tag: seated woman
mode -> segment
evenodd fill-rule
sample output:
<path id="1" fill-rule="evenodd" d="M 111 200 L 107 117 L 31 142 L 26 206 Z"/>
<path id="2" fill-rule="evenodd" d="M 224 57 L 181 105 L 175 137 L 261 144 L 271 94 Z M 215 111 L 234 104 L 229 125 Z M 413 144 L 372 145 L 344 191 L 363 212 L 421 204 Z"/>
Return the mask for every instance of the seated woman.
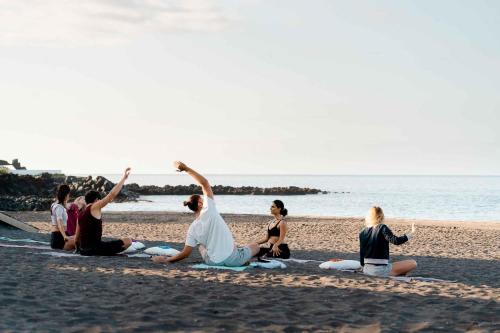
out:
<path id="1" fill-rule="evenodd" d="M 415 260 L 407 260 L 391 263 L 389 261 L 389 243 L 396 245 L 400 245 L 410 240 L 415 230 L 414 223 L 412 226 L 412 232 L 399 237 L 394 235 L 387 225 L 383 224 L 384 218 L 384 213 L 380 207 L 371 207 L 365 219 L 366 227 L 359 233 L 360 247 L 360 262 L 363 267 L 363 273 L 369 275 L 386 277 L 389 276 L 404 276 L 416 268 L 417 264 Z"/>
<path id="2" fill-rule="evenodd" d="M 56 201 L 51 206 L 51 248 L 56 249 L 62 249 L 68 251 L 75 249 L 75 240 L 69 236 L 66 229 L 67 227 L 68 215 L 65 207 L 69 199 L 70 191 L 70 186 L 63 184 L 58 187 L 56 194 Z"/>
<path id="3" fill-rule="evenodd" d="M 89 191 L 85 196 L 85 200 L 87 205 L 78 218 L 77 235 L 77 243 L 80 254 L 87 256 L 97 255 L 98 256 L 111 256 L 123 251 L 129 247 L 132 243 L 131 238 L 126 238 L 109 241 L 102 241 L 102 215 L 101 210 L 115 198 L 120 192 L 130 172 L 130 168 L 127 168 L 124 173 L 121 179 L 106 196 L 102 199 L 98 191 Z"/>
<path id="4" fill-rule="evenodd" d="M 85 201 L 84 196 L 79 196 L 81 197 L 76 198 L 74 202 L 66 206 L 67 208 L 67 213 L 68 217 L 67 222 L 67 235 L 72 236 L 74 236 L 76 232 L 77 227 L 78 215 L 82 212 L 86 205 Z"/>
<path id="5" fill-rule="evenodd" d="M 284 217 L 287 216 L 288 212 L 281 200 L 274 200 L 271 206 L 271 213 L 275 218 L 268 223 L 266 237 L 257 242 L 260 244 L 268 243 L 268 247 L 261 247 L 258 257 L 264 256 L 274 258 L 288 259 L 290 256 L 290 251 L 287 244 L 284 241 L 288 229 Z"/>
<path id="6" fill-rule="evenodd" d="M 194 247 L 197 247 L 205 263 L 209 265 L 216 265 L 233 267 L 243 265 L 250 261 L 250 259 L 258 253 L 259 249 L 258 244 L 249 244 L 245 246 L 237 246 L 232 235 L 231 231 L 218 211 L 215 203 L 213 191 L 207 179 L 197 172 L 181 162 L 177 161 L 173 164 L 179 172 L 185 172 L 193 178 L 201 187 L 203 192 L 203 196 L 195 194 L 191 195 L 184 203 L 194 214 L 195 219 L 191 224 L 187 232 L 184 249 L 178 254 L 172 257 L 162 256 L 152 257 L 153 262 L 169 264 L 182 260 L 190 256 Z"/>

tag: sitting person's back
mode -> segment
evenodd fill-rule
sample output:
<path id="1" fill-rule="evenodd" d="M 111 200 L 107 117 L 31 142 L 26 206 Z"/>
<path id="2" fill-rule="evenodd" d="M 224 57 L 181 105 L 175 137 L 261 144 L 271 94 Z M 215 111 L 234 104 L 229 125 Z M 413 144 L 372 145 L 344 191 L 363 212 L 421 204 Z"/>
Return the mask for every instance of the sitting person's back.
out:
<path id="1" fill-rule="evenodd" d="M 361 258 L 360 259 L 363 266 L 364 263 L 377 264 L 389 264 L 389 242 L 395 245 L 399 245 L 408 241 L 408 237 L 404 235 L 400 237 L 394 235 L 388 226 L 384 224 L 377 224 L 377 225 L 364 228 L 359 234 L 361 254 Z"/>
<path id="2" fill-rule="evenodd" d="M 91 209 L 92 205 L 88 205 L 80 214 L 78 220 L 80 230 L 79 231 L 78 247 L 81 253 L 84 254 L 93 252 L 93 250 L 97 248 L 101 242 L 102 234 L 102 220 L 94 217 L 91 213 Z"/>
<path id="3" fill-rule="evenodd" d="M 359 233 L 360 249 L 360 262 L 363 267 L 363 272 L 368 275 L 381 276 L 394 276 L 405 275 L 416 268 L 417 264 L 414 260 L 407 260 L 390 263 L 389 250 L 389 243 L 396 245 L 400 245 L 410 240 L 412 236 L 412 232 L 399 237 L 393 234 L 389 227 L 383 223 L 384 219 L 383 210 L 379 207 L 372 207 L 369 211 L 365 220 L 367 226 Z M 414 232 L 414 224 L 411 231 Z"/>
<path id="4" fill-rule="evenodd" d="M 77 241 L 77 246 L 81 254 L 89 256 L 94 255 L 109 256 L 117 254 L 128 248 L 132 242 L 130 238 L 126 238 L 108 241 L 102 241 L 102 235 L 103 231 L 101 214 L 101 210 L 115 198 L 120 192 L 125 181 L 128 177 L 130 170 L 131 169 L 127 168 L 122 178 L 102 200 L 99 192 L 91 190 L 85 196 L 85 201 L 87 205 L 78 218 Z"/>
<path id="5" fill-rule="evenodd" d="M 230 256 L 234 250 L 235 244 L 231 231 L 220 215 L 215 206 L 214 200 L 204 195 L 203 206 L 200 214 L 189 227 L 186 240 L 186 244 L 192 247 L 202 246 L 201 254 L 205 262 L 210 263 L 218 263 L 222 262 Z"/>

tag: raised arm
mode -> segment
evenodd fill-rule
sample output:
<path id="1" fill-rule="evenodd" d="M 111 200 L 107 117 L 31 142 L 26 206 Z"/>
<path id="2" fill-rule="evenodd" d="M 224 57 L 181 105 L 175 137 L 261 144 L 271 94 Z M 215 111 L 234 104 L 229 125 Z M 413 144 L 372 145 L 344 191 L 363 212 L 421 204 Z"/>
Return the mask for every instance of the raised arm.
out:
<path id="1" fill-rule="evenodd" d="M 92 213 L 99 213 L 97 214 L 91 214 L 100 216 L 100 210 L 115 199 L 117 197 L 121 190 L 130 173 L 131 168 L 127 168 L 124 172 L 123 176 L 120 180 L 113 188 L 103 199 L 99 200 L 93 204 L 91 209 Z"/>
<path id="2" fill-rule="evenodd" d="M 205 195 L 208 197 L 213 199 L 213 194 L 212 189 L 207 179 L 203 176 L 183 163 L 184 162 L 176 161 L 174 163 L 174 167 L 180 172 L 184 171 L 187 173 L 202 187 L 203 193 Z"/>
<path id="3" fill-rule="evenodd" d="M 405 235 L 399 237 L 393 234 L 389 227 L 385 226 L 387 225 L 382 225 L 381 227 L 381 231 L 387 241 L 395 245 L 400 245 L 408 241 L 410 239 Z"/>

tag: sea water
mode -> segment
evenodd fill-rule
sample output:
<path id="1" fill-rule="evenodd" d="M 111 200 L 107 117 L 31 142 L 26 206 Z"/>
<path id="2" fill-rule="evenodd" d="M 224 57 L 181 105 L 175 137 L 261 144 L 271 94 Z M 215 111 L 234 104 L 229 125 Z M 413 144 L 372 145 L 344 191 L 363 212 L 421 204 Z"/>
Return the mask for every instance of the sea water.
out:
<path id="1" fill-rule="evenodd" d="M 500 176 L 347 176 L 325 175 L 206 175 L 212 185 L 272 187 L 281 186 L 294 186 L 316 188 L 330 192 L 326 194 L 289 196 L 221 195 L 215 196 L 219 211 L 223 213 L 268 214 L 273 199 L 281 199 L 285 204 L 291 216 L 351 216 L 360 217 L 365 215 L 369 207 L 376 205 L 383 207 L 386 217 L 421 219 L 489 221 L 500 221 Z M 188 196 L 142 196 L 140 202 L 113 203 L 106 207 L 106 211 L 169 211 L 184 212 L 188 210 L 181 204 Z M 132 174 L 127 183 L 135 182 L 141 185 L 187 185 L 193 183 L 191 178 L 185 174 L 150 175 Z M 103 175 L 115 183 L 121 175 Z"/>

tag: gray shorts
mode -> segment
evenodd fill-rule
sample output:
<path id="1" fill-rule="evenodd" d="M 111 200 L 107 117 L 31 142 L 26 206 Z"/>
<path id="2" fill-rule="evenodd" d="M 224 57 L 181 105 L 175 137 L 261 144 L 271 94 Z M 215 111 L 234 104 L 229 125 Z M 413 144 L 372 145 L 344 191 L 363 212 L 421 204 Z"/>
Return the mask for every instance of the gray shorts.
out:
<path id="1" fill-rule="evenodd" d="M 392 269 L 392 265 L 390 263 L 386 265 L 382 265 L 366 264 L 363 267 L 363 273 L 367 275 L 383 277 L 387 277 L 389 276 Z"/>
<path id="2" fill-rule="evenodd" d="M 248 262 L 252 257 L 251 249 L 248 247 L 235 247 L 233 251 L 229 257 L 222 262 L 220 263 L 214 263 L 209 260 L 206 263 L 209 265 L 214 265 L 227 266 L 232 267 L 241 266 Z"/>

